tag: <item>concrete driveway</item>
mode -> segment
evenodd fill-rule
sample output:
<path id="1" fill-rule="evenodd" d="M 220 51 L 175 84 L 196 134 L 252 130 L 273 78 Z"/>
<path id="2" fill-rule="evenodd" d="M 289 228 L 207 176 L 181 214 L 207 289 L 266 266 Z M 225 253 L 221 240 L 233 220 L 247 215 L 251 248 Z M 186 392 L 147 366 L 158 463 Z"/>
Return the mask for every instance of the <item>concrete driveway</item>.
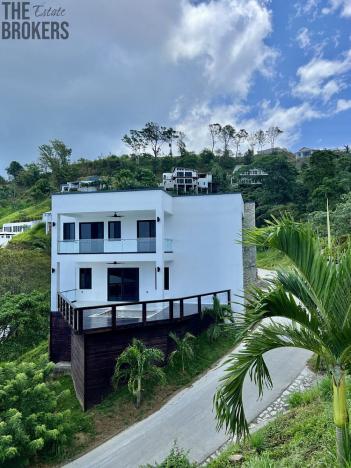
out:
<path id="1" fill-rule="evenodd" d="M 136 468 L 143 464 L 160 461 L 167 456 L 176 439 L 178 446 L 190 451 L 189 457 L 195 461 L 202 461 L 219 448 L 228 438 L 223 431 L 217 432 L 215 419 L 212 407 L 212 400 L 220 378 L 224 375 L 225 368 L 222 364 L 225 358 L 222 362 L 197 381 L 190 387 L 177 394 L 158 411 L 147 418 L 131 427 L 67 466 L 71 468 Z M 270 370 L 274 386 L 272 390 L 266 391 L 262 400 L 257 399 L 257 389 L 254 384 L 247 380 L 244 387 L 244 398 L 247 417 L 249 421 L 253 420 L 281 394 L 301 372 L 310 355 L 307 351 L 289 348 L 272 351 L 266 354 L 266 361 Z"/>

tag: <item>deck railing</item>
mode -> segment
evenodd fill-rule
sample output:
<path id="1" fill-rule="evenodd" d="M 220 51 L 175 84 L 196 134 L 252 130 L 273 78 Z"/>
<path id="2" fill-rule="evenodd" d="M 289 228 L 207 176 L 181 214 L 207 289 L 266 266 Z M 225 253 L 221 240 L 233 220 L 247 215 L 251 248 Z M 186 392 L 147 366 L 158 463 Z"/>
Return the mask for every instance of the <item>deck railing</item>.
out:
<path id="1" fill-rule="evenodd" d="M 144 238 L 126 239 L 91 239 L 69 240 L 58 241 L 58 254 L 85 254 L 108 253 L 156 253 L 156 238 Z M 169 253 L 173 252 L 173 243 L 172 239 L 164 239 L 164 252 Z"/>
<path id="2" fill-rule="evenodd" d="M 58 309 L 62 316 L 75 332 L 79 334 L 89 332 L 93 332 L 106 330 L 114 330 L 121 326 L 134 326 L 147 325 L 165 320 L 174 321 L 184 320 L 188 317 L 202 314 L 203 310 L 212 306 L 213 297 L 218 297 L 222 304 L 231 304 L 231 290 L 227 289 L 189 296 L 167 299 L 134 302 L 114 303 L 103 305 L 94 305 L 81 307 L 67 298 L 67 294 L 61 293 L 58 294 Z"/>

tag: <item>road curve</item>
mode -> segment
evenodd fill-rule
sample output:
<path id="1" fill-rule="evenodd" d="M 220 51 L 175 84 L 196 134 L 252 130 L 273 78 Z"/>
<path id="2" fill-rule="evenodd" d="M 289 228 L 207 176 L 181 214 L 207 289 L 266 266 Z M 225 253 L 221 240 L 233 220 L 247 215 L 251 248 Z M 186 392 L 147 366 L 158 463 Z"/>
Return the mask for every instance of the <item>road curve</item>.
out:
<path id="1" fill-rule="evenodd" d="M 114 437 L 80 458 L 67 465 L 68 468 L 137 468 L 141 465 L 160 461 L 167 456 L 175 440 L 178 446 L 188 450 L 191 459 L 198 462 L 202 461 L 219 448 L 228 439 L 224 431 L 217 432 L 215 419 L 212 407 L 212 400 L 220 378 L 224 375 L 225 368 L 222 364 L 226 359 L 225 357 L 217 366 L 195 382 L 192 386 L 181 391 L 165 404 L 161 409 Z M 273 382 L 273 389 L 265 392 L 262 399 L 258 400 L 257 388 L 249 380 L 245 381 L 244 390 L 244 400 L 247 418 L 252 421 L 281 394 L 300 373 L 310 355 L 308 351 L 290 348 L 286 348 L 268 352 L 265 357 Z"/>

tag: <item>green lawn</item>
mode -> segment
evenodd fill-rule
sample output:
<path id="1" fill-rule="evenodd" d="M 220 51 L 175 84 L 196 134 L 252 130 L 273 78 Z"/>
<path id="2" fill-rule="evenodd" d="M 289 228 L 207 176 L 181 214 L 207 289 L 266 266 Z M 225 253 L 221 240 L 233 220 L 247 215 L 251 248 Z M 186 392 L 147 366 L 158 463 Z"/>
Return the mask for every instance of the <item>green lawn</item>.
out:
<path id="1" fill-rule="evenodd" d="M 14 211 L 15 210 L 11 207 L 3 209 L 0 209 L 0 227 L 5 223 L 36 220 L 42 219 L 42 214 L 47 211 L 51 210 L 51 203 L 50 199 L 46 199 L 40 203 Z"/>

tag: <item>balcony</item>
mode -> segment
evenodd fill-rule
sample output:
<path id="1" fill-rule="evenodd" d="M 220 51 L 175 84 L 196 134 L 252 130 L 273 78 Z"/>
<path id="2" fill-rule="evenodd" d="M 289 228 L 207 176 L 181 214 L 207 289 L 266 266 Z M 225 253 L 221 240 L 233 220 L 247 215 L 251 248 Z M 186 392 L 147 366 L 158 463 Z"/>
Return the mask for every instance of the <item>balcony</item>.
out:
<path id="1" fill-rule="evenodd" d="M 58 254 L 89 254 L 112 253 L 156 253 L 156 238 L 139 238 L 137 239 L 92 239 L 70 240 L 58 241 Z M 169 253 L 173 252 L 173 243 L 172 239 L 164 239 L 164 252 Z"/>

